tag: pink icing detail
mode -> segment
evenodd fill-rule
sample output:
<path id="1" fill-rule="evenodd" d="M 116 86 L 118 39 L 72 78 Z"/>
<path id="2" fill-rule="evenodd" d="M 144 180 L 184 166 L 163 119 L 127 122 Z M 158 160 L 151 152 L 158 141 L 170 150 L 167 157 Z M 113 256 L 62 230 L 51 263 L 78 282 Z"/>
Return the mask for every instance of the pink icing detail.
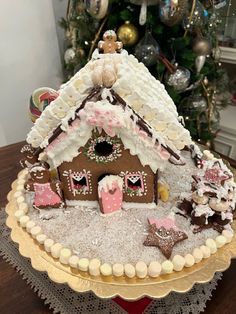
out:
<path id="1" fill-rule="evenodd" d="M 80 124 L 79 120 L 77 119 L 75 119 L 72 123 L 71 125 L 72 129 L 76 129 Z"/>
<path id="2" fill-rule="evenodd" d="M 149 223 L 150 225 L 155 224 L 157 228 L 159 228 L 163 227 L 168 230 L 172 228 L 173 229 L 177 231 L 179 231 L 179 229 L 176 225 L 174 220 L 171 218 L 155 219 L 157 218 L 148 218 Z"/>
<path id="3" fill-rule="evenodd" d="M 220 185 L 222 181 L 226 180 L 230 177 L 226 175 L 225 175 L 221 169 L 216 167 L 214 168 L 207 169 L 204 175 L 204 177 L 207 182 L 214 183 L 217 185 Z"/>
<path id="4" fill-rule="evenodd" d="M 116 182 L 115 181 L 112 185 L 112 190 L 105 191 L 102 187 L 98 192 L 101 199 L 102 205 L 102 209 L 101 209 L 104 214 L 111 213 L 121 209 L 123 196 L 122 191 Z"/>
<path id="5" fill-rule="evenodd" d="M 170 158 L 170 154 L 164 149 L 160 149 L 162 150 L 159 152 L 160 157 L 165 160 L 168 160 Z"/>
<path id="6" fill-rule="evenodd" d="M 104 131 L 110 136 L 113 137 L 115 136 L 115 131 L 110 127 L 107 128 L 103 126 Z"/>
<path id="7" fill-rule="evenodd" d="M 37 183 L 34 183 L 34 189 L 35 193 L 34 204 L 36 206 L 48 206 L 58 204 L 60 204 L 62 201 L 58 194 L 54 192 L 51 188 L 50 183 L 41 184 Z"/>
<path id="8" fill-rule="evenodd" d="M 147 138 L 148 134 L 147 136 L 147 133 L 142 130 L 139 130 L 138 134 L 142 137 L 145 138 Z"/>

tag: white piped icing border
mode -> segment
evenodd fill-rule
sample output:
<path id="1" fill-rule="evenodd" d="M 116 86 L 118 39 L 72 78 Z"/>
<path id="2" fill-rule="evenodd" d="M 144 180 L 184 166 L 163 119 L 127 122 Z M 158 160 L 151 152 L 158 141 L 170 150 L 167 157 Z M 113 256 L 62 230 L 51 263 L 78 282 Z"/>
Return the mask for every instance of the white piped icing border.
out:
<path id="1" fill-rule="evenodd" d="M 112 265 L 106 262 L 102 263 L 99 259 L 95 258 L 90 260 L 86 258 L 80 258 L 69 249 L 49 238 L 42 232 L 41 228 L 34 223 L 27 214 L 28 210 L 28 207 L 25 201 L 25 191 L 21 189 L 14 193 L 14 194 L 18 207 L 14 214 L 20 226 L 28 232 L 39 244 L 44 246 L 45 251 L 49 252 L 53 257 L 58 259 L 63 264 L 79 270 L 83 272 L 89 272 L 90 275 L 95 276 L 103 275 L 104 277 L 111 276 L 119 277 L 124 275 L 129 278 L 134 278 L 135 276 L 141 279 L 148 277 L 157 278 L 159 275 L 172 273 L 174 271 L 182 271 L 184 267 L 188 268 L 198 263 L 216 253 L 218 249 L 231 242 L 233 237 L 233 231 L 225 230 L 214 239 L 208 238 L 205 242 L 205 244 L 193 249 L 191 253 L 186 254 L 184 257 L 180 255 L 175 255 L 171 260 L 167 260 L 161 263 L 157 261 L 153 261 L 148 265 L 141 261 L 138 262 L 134 265 L 128 263 L 124 265 L 116 263 Z M 18 176 L 17 185 L 16 189 L 26 181 L 27 171 L 25 168 Z"/>

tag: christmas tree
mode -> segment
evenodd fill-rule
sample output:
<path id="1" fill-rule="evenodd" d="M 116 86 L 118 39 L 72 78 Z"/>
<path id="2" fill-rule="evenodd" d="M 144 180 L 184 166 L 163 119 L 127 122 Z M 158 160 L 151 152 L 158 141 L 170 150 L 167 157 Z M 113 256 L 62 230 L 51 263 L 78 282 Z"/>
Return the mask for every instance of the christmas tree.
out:
<path id="1" fill-rule="evenodd" d="M 220 110 L 226 106 L 230 101 L 228 90 L 228 78 L 220 63 L 220 50 L 217 39 L 217 32 L 221 24 L 220 11 L 225 4 L 224 0 L 206 0 L 202 1 L 196 0 L 132 0 L 128 1 L 110 0 L 93 1 L 69 0 L 66 17 L 61 19 L 60 24 L 65 29 L 66 41 L 66 48 L 64 57 L 65 63 L 65 75 L 67 80 L 72 76 L 90 60 L 95 49 L 105 30 L 110 29 L 115 30 L 124 47 L 128 52 L 133 54 L 148 67 L 150 72 L 163 83 L 176 105 L 180 115 L 183 116 L 185 125 L 189 130 L 193 139 L 200 142 L 213 146 L 213 141 L 219 129 Z"/>

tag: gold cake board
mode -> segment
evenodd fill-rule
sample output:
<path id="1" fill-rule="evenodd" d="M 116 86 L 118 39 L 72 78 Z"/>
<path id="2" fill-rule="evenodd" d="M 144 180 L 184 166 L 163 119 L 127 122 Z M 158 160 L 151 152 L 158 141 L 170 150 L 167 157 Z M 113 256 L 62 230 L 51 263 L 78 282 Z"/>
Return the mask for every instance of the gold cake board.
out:
<path id="1" fill-rule="evenodd" d="M 189 291 L 195 283 L 205 283 L 209 282 L 217 271 L 225 271 L 230 265 L 231 259 L 236 257 L 236 235 L 234 235 L 232 242 L 217 250 L 214 255 L 189 268 L 185 268 L 180 272 L 174 272 L 170 274 L 162 275 L 155 279 L 151 278 L 140 279 L 136 278 L 130 279 L 124 277 L 116 278 L 112 276 L 108 277 L 99 276 L 95 277 L 66 265 L 63 265 L 44 250 L 43 246 L 38 244 L 18 223 L 14 215 L 18 206 L 16 201 L 13 196 L 16 190 L 16 180 L 12 185 L 12 189 L 7 198 L 9 202 L 6 208 L 8 216 L 6 223 L 11 230 L 11 237 L 13 241 L 19 244 L 19 250 L 21 255 L 30 259 L 33 268 L 39 271 L 45 271 L 51 280 L 60 284 L 68 284 L 70 288 L 77 292 L 93 291 L 99 298 L 110 298 L 119 296 L 127 300 L 136 300 L 145 296 L 153 298 L 163 298 L 173 291 L 183 293 Z M 232 227 L 236 232 L 236 221 L 234 221 Z"/>

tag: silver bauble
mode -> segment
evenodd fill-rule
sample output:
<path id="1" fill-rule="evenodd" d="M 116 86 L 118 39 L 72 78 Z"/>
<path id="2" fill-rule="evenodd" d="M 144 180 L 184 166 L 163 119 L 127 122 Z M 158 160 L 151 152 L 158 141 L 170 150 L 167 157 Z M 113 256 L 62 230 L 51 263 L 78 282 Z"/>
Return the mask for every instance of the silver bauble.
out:
<path id="1" fill-rule="evenodd" d="M 144 37 L 137 45 L 135 51 L 135 55 L 139 61 L 143 62 L 146 66 L 151 66 L 157 63 L 157 61 L 160 49 L 158 44 L 149 31 L 148 33 L 146 33 Z"/>
<path id="2" fill-rule="evenodd" d="M 226 0 L 215 0 L 213 1 L 214 5 L 214 8 L 218 10 L 219 9 L 224 8 L 222 7 L 226 6 L 227 2 Z"/>
<path id="3" fill-rule="evenodd" d="M 181 92 L 185 90 L 189 85 L 190 81 L 190 71 L 187 69 L 183 67 L 179 66 L 176 71 L 172 74 L 168 72 L 167 72 L 165 76 L 165 80 L 166 84 L 173 87 L 177 92 Z"/>
<path id="4" fill-rule="evenodd" d="M 186 116 L 194 119 L 196 116 L 207 109 L 207 102 L 206 98 L 199 94 L 193 94 L 195 95 L 190 95 L 190 96 L 183 99 L 180 104 L 178 108 L 180 114 L 184 116 L 182 117 L 186 117 Z"/>
<path id="5" fill-rule="evenodd" d="M 183 19 L 183 26 L 185 30 L 192 30 L 192 29 L 197 27 L 201 27 L 207 23 L 208 19 L 208 13 L 206 9 L 204 7 L 199 0 L 196 0 L 196 2 L 193 13 L 192 18 L 191 17 L 191 12 L 193 4 L 193 0 L 189 2 L 189 9 L 188 13 Z"/>
<path id="6" fill-rule="evenodd" d="M 91 16 L 97 19 L 101 19 L 104 18 L 107 13 L 108 9 L 109 1 L 107 0 L 84 0 L 84 4 L 86 8 L 86 9 Z"/>
<path id="7" fill-rule="evenodd" d="M 195 60 L 195 66 L 198 74 L 199 73 L 200 73 L 204 65 L 206 60 L 206 56 L 204 55 L 200 56 L 197 56 Z"/>
<path id="8" fill-rule="evenodd" d="M 73 48 L 69 48 L 65 51 L 64 55 L 64 59 L 66 64 L 70 63 L 74 58 L 75 56 L 75 50 Z"/>
<path id="9" fill-rule="evenodd" d="M 181 21 L 182 21 L 183 17 L 186 13 L 188 9 L 188 0 L 160 0 L 159 8 L 159 12 L 160 18 L 163 23 L 168 26 L 173 26 L 177 24 Z"/>

